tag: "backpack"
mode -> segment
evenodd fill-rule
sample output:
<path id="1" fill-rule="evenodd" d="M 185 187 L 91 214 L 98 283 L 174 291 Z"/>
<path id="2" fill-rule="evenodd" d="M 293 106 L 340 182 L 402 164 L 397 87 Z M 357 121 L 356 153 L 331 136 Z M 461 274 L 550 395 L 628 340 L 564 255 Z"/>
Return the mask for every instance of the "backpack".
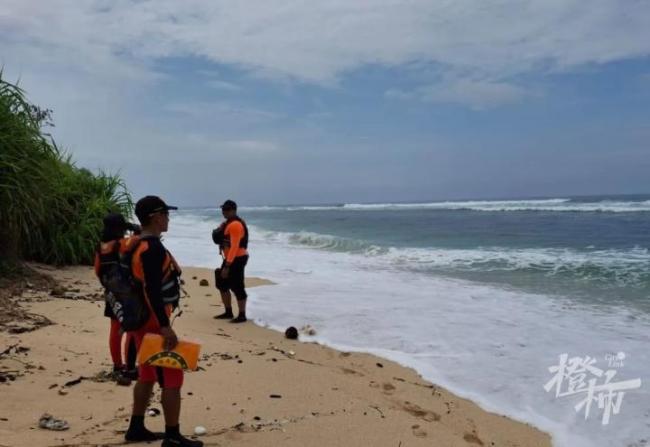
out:
<path id="1" fill-rule="evenodd" d="M 134 253 L 140 244 L 140 237 L 134 237 L 120 240 L 110 254 L 105 254 L 101 260 L 100 275 L 100 280 L 106 291 L 106 302 L 124 331 L 133 331 L 141 328 L 148 321 L 150 314 L 149 308 L 144 298 L 141 284 L 133 275 L 131 266 Z"/>

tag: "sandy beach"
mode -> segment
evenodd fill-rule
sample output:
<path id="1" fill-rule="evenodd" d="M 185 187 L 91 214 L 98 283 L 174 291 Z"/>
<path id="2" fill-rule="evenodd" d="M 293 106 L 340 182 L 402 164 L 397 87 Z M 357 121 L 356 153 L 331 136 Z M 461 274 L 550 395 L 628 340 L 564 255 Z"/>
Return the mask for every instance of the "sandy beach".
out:
<path id="1" fill-rule="evenodd" d="M 248 323 L 237 325 L 211 318 L 222 310 L 210 269 L 185 268 L 183 275 L 188 296 L 182 302 L 183 315 L 175 321 L 174 328 L 181 338 L 198 340 L 203 344 L 199 370 L 186 375 L 183 390 L 181 430 L 188 435 L 198 424 L 207 428 L 207 434 L 201 437 L 207 446 L 265 446 L 270 445 L 301 446 L 551 446 L 550 436 L 533 427 L 481 409 L 473 403 L 425 381 L 413 370 L 371 355 L 341 352 L 313 343 L 288 340 L 283 334 Z M 44 316 L 53 323 L 32 331 L 18 333 L 0 332 L 0 371 L 11 372 L 12 377 L 0 384 L 0 446 L 80 446 L 121 445 L 130 414 L 131 388 L 102 380 L 102 373 L 111 369 L 107 341 L 109 322 L 102 314 L 101 291 L 91 269 L 87 267 L 52 268 L 38 267 L 62 285 L 56 298 L 44 287 L 27 289 L 22 295 L 21 305 L 28 313 Z M 70 430 L 57 432 L 38 428 L 38 419 L 44 412 L 69 422 Z M 147 427 L 163 431 L 164 421 L 161 415 L 146 418 Z M 247 286 L 274 287 L 267 280 L 251 278 Z M 150 407 L 161 409 L 158 391 Z M 209 280 L 210 286 L 199 286 L 201 279 Z M 63 386 L 81 377 L 80 383 Z M 255 318 L 254 306 L 248 313 Z"/>

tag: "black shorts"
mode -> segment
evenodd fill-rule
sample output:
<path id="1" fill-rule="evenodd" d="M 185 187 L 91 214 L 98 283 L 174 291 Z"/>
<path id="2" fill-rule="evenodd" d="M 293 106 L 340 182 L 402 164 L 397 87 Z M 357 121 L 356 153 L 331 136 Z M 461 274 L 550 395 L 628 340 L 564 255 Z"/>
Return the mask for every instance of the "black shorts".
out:
<path id="1" fill-rule="evenodd" d="M 229 290 L 232 290 L 238 300 L 244 300 L 247 298 L 247 294 L 245 290 L 245 279 L 244 272 L 248 259 L 248 255 L 236 257 L 230 267 L 228 277 L 224 279 L 221 276 L 221 269 L 225 267 L 225 260 L 221 267 L 215 270 L 215 282 L 216 286 L 221 292 L 225 292 Z"/>

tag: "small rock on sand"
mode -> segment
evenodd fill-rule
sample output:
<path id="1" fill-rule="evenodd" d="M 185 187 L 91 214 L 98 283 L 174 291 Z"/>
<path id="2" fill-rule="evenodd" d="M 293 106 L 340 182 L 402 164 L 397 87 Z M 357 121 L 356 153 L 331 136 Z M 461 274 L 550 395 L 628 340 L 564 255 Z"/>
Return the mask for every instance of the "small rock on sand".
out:
<path id="1" fill-rule="evenodd" d="M 209 286 L 209 284 L 208 280 L 204 279 L 201 279 L 199 283 L 199 285 L 204 287 Z"/>
<path id="2" fill-rule="evenodd" d="M 51 415 L 46 413 L 40 417 L 39 422 L 39 427 L 45 429 L 57 431 L 69 430 L 69 425 L 66 421 L 54 418 L 55 417 Z"/>

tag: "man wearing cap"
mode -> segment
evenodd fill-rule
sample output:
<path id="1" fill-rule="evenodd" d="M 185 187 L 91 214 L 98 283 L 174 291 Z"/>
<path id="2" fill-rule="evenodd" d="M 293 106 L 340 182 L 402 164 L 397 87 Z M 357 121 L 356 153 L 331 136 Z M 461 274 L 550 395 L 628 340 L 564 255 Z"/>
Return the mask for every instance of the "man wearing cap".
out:
<path id="1" fill-rule="evenodd" d="M 247 249 L 248 245 L 248 230 L 246 224 L 237 214 L 237 204 L 231 200 L 227 200 L 221 205 L 222 215 L 226 220 L 215 232 L 219 235 L 213 238 L 218 243 L 224 259 L 221 267 L 215 271 L 215 281 L 218 288 L 225 308 L 225 313 L 213 317 L 217 319 L 231 319 L 231 323 L 241 323 L 247 321 L 246 314 L 246 303 L 247 295 L 244 282 L 244 271 L 249 257 Z M 233 318 L 231 290 L 237 300 L 239 313 L 237 317 Z"/>
<path id="2" fill-rule="evenodd" d="M 163 336 L 166 350 L 171 350 L 179 343 L 169 321 L 173 307 L 178 302 L 168 302 L 168 282 L 180 279 L 180 269 L 174 259 L 161 242 L 160 235 L 168 230 L 169 218 L 169 210 L 178 209 L 168 205 L 158 196 L 147 196 L 136 202 L 135 213 L 142 226 L 141 236 L 132 258 L 132 271 L 134 279 L 141 285 L 142 295 L 150 311 L 149 319 L 141 328 L 133 332 L 138 350 L 146 333 L 155 333 Z M 181 400 L 180 390 L 183 383 L 183 371 L 179 369 L 163 368 L 140 364 L 139 369 L 139 377 L 134 389 L 134 398 L 133 409 L 129 427 L 125 435 L 127 442 L 151 441 L 163 438 L 162 446 L 202 447 L 204 443 L 185 438 L 180 434 L 179 423 Z M 144 427 L 144 417 L 156 380 L 162 388 L 161 400 L 165 421 L 165 434 L 153 433 Z"/>

